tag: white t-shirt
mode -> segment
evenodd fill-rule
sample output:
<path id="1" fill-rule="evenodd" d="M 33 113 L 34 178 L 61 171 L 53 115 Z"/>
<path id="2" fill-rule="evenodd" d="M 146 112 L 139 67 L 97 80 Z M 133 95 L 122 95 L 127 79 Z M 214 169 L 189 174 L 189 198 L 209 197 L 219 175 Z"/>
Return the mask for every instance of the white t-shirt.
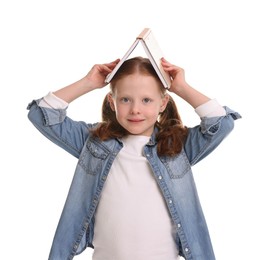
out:
<path id="1" fill-rule="evenodd" d="M 174 236 L 173 224 L 163 197 L 146 158 L 143 155 L 143 147 L 149 141 L 149 137 L 145 136 L 137 136 L 131 135 L 123 138 L 124 146 L 117 156 L 112 166 L 102 192 L 95 216 L 94 238 L 93 242 L 94 248 L 93 260 L 178 260 L 178 252 L 175 245 Z"/>

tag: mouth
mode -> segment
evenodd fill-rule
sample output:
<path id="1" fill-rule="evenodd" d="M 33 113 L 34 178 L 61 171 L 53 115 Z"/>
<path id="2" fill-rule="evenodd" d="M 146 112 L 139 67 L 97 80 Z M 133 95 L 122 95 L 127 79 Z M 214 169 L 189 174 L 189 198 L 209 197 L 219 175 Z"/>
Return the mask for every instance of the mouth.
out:
<path id="1" fill-rule="evenodd" d="M 129 122 L 134 123 L 139 123 L 144 121 L 144 119 L 128 119 Z"/>

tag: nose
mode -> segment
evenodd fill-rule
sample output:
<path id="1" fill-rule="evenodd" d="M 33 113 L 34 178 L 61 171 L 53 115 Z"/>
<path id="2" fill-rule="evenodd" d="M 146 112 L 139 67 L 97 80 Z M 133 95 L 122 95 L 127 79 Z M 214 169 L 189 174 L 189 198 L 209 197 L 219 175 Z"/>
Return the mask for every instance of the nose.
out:
<path id="1" fill-rule="evenodd" d="M 131 112 L 130 110 L 131 114 L 140 114 L 140 104 L 139 106 L 138 102 L 132 102 L 131 107 Z"/>

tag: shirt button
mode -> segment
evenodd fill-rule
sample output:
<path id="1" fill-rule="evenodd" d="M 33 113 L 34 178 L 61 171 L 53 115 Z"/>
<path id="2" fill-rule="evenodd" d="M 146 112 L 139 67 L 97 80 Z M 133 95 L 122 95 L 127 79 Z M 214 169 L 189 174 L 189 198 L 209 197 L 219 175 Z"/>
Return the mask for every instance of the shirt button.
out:
<path id="1" fill-rule="evenodd" d="M 159 178 L 160 181 L 162 178 L 162 176 L 157 177 Z"/>
<path id="2" fill-rule="evenodd" d="M 170 198 L 169 203 L 172 204 L 172 200 Z"/>
<path id="3" fill-rule="evenodd" d="M 179 222 L 177 225 L 177 228 L 180 228 L 181 226 L 181 224 Z"/>
<path id="4" fill-rule="evenodd" d="M 187 248 L 185 248 L 185 252 L 188 252 L 190 250 Z"/>
<path id="5" fill-rule="evenodd" d="M 150 154 L 145 155 L 148 157 L 150 157 Z"/>

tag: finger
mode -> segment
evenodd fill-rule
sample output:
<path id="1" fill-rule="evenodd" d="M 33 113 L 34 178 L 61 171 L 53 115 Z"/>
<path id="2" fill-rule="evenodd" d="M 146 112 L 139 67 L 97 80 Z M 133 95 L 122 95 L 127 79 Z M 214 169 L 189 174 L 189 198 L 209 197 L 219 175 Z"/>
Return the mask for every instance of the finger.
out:
<path id="1" fill-rule="evenodd" d="M 106 75 L 112 71 L 113 68 L 114 67 L 109 64 L 98 64 L 97 66 L 97 70 L 101 73 L 105 75 Z"/>
<path id="2" fill-rule="evenodd" d="M 120 60 L 119 58 L 109 63 L 105 64 L 106 65 L 116 66 Z"/>
<path id="3" fill-rule="evenodd" d="M 120 60 L 121 59 L 118 59 L 114 61 L 109 63 L 101 64 L 106 67 L 107 67 L 112 70 L 113 70 Z"/>
<path id="4" fill-rule="evenodd" d="M 172 64 L 167 60 L 163 57 L 162 56 L 161 60 L 164 66 L 165 64 L 165 66 L 174 65 Z"/>

